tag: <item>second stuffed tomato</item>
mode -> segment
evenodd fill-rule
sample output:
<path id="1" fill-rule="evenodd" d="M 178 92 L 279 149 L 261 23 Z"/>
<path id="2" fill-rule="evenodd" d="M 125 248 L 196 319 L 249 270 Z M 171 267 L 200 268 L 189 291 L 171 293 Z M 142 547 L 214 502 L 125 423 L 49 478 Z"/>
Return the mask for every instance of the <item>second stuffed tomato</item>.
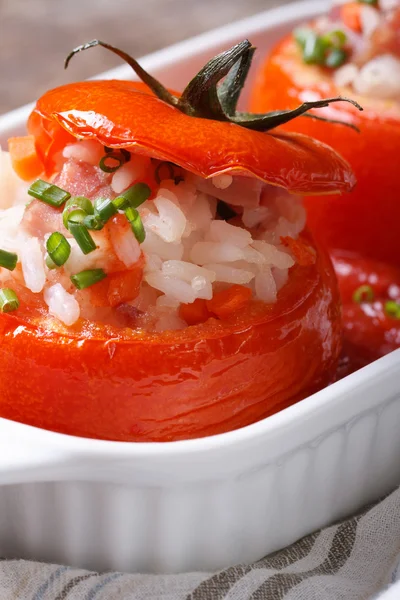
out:
<path id="1" fill-rule="evenodd" d="M 340 307 L 335 277 L 329 258 L 319 250 L 305 228 L 305 214 L 299 194 L 350 191 L 355 181 L 348 164 L 326 146 L 298 134 L 269 135 L 265 117 L 256 129 L 256 118 L 246 125 L 236 112 L 239 80 L 244 79 L 252 47 L 245 41 L 210 63 L 179 97 L 141 71 L 148 86 L 126 81 L 95 81 L 68 85 L 49 92 L 39 100 L 29 120 L 29 136 L 10 140 L 11 160 L 18 177 L 10 171 L 8 184 L 15 189 L 3 207 L 2 222 L 8 225 L 1 232 L 0 399 L 0 416 L 69 434 L 125 441 L 160 441 L 184 439 L 220 433 L 252 423 L 288 405 L 332 381 L 341 347 Z M 239 62 L 239 67 L 226 80 L 217 103 L 216 82 Z M 26 207 L 26 181 L 40 176 L 28 189 L 31 201 Z M 137 71 L 138 64 L 124 55 Z"/>
<path id="2" fill-rule="evenodd" d="M 251 109 L 258 111 L 292 108 L 300 102 L 334 96 L 349 96 L 363 105 L 364 111 L 360 113 L 349 104 L 333 105 L 318 112 L 320 116 L 349 123 L 359 128 L 360 133 L 338 124 L 326 123 L 308 118 L 299 118 L 285 125 L 285 129 L 305 133 L 331 145 L 349 161 L 356 174 L 358 185 L 351 195 L 340 196 L 334 195 L 324 199 L 310 197 L 307 201 L 309 224 L 313 233 L 332 249 L 338 248 L 357 252 L 367 257 L 399 265 L 400 182 L 397 157 L 400 144 L 400 2 L 366 2 L 336 3 L 328 15 L 296 31 L 281 41 L 264 63 L 253 91 Z"/>

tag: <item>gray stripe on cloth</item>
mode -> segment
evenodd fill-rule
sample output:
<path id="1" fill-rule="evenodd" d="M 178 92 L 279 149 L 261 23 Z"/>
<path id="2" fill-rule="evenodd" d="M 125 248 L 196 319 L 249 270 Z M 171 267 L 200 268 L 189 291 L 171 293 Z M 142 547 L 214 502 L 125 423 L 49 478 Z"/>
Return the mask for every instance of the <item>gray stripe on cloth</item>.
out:
<path id="1" fill-rule="evenodd" d="M 284 554 L 277 552 L 259 561 L 251 566 L 244 566 L 240 565 L 223 570 L 200 584 L 193 592 L 188 595 L 186 600 L 203 600 L 207 598 L 214 600 L 223 600 L 233 586 L 241 579 L 254 569 L 263 568 L 268 568 L 278 570 L 282 569 L 300 560 L 309 554 L 319 534 L 316 534 L 302 539 L 287 550 Z"/>
<path id="2" fill-rule="evenodd" d="M 300 573 L 278 573 L 267 580 L 250 596 L 250 600 L 282 600 L 291 589 L 298 585 L 304 580 L 317 575 L 332 575 L 338 572 L 348 560 L 352 551 L 356 537 L 357 525 L 359 521 L 360 517 L 353 519 L 339 526 L 333 540 L 332 545 L 327 558 L 318 566 L 313 569 Z"/>
<path id="3" fill-rule="evenodd" d="M 57 568 L 43 584 L 38 588 L 37 592 L 33 596 L 32 600 L 42 600 L 46 592 L 60 576 L 68 570 L 68 567 L 62 566 Z"/>
<path id="4" fill-rule="evenodd" d="M 281 570 L 280 572 L 299 573 L 313 569 L 327 558 L 332 545 L 333 540 L 339 526 L 333 526 L 321 532 L 316 538 L 311 552 L 303 558 Z M 236 583 L 236 584 L 228 593 L 224 600 L 236 600 L 250 597 L 266 580 L 276 574 L 276 570 L 265 568 L 256 568 Z"/>
<path id="5" fill-rule="evenodd" d="M 99 573 L 90 573 L 88 574 L 80 575 L 73 578 L 68 582 L 66 584 L 62 589 L 58 595 L 56 596 L 55 600 L 66 600 L 70 592 L 77 586 L 82 582 L 90 578 L 99 576 Z"/>
<path id="6" fill-rule="evenodd" d="M 85 600 L 93 600 L 97 596 L 100 591 L 110 583 L 123 576 L 123 573 L 113 573 L 101 581 L 100 581 L 89 591 L 85 597 Z M 110 599 L 113 596 L 109 596 Z"/>

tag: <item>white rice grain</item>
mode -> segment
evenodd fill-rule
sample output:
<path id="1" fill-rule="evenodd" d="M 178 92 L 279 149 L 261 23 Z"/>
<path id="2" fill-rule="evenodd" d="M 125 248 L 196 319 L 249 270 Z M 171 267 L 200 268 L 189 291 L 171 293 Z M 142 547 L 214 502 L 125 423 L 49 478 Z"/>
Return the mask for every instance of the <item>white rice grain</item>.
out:
<path id="1" fill-rule="evenodd" d="M 231 186 L 233 181 L 233 177 L 231 175 L 227 174 L 223 174 L 212 177 L 212 181 L 213 185 L 218 189 L 224 190 Z"/>
<path id="2" fill-rule="evenodd" d="M 205 277 L 201 276 L 195 276 L 191 282 L 191 286 L 194 292 L 195 292 L 196 298 L 199 298 L 207 300 L 211 300 L 213 296 L 213 290 L 211 282 Z"/>
<path id="3" fill-rule="evenodd" d="M 190 284 L 182 280 L 164 275 L 160 272 L 151 272 L 145 274 L 144 278 L 149 285 L 169 296 L 176 299 L 181 302 L 186 303 L 190 303 L 194 302 L 196 295 Z"/>
<path id="4" fill-rule="evenodd" d="M 215 262 L 219 263 L 230 262 L 243 259 L 244 255 L 243 250 L 232 244 L 228 243 L 221 243 L 209 242 L 199 242 L 194 245 L 191 251 L 190 255 L 192 262 L 201 265 L 208 263 Z"/>
<path id="5" fill-rule="evenodd" d="M 390 54 L 384 54 L 376 57 L 363 66 L 354 82 L 354 89 L 359 94 L 375 98 L 388 99 L 394 99 L 400 96 L 400 60 Z"/>
<path id="6" fill-rule="evenodd" d="M 255 280 L 255 289 L 257 298 L 262 301 L 268 304 L 276 302 L 277 296 L 277 289 L 274 277 L 272 273 L 271 269 L 265 269 L 256 275 Z"/>
<path id="7" fill-rule="evenodd" d="M 146 230 L 151 231 L 157 235 L 164 241 L 168 243 L 179 243 L 185 230 L 186 224 L 186 218 L 184 213 L 175 202 L 164 196 L 158 195 L 153 202 L 158 211 L 158 215 L 148 211 L 142 213 L 142 220 Z"/>
<path id="8" fill-rule="evenodd" d="M 26 238 L 20 248 L 20 258 L 25 284 L 28 289 L 35 293 L 38 293 L 42 291 L 46 281 L 46 275 L 44 265 L 44 261 L 39 241 L 36 237 Z"/>
<path id="9" fill-rule="evenodd" d="M 64 158 L 69 159 L 71 158 L 80 161 L 96 166 L 98 166 L 101 159 L 105 154 L 103 146 L 98 142 L 94 140 L 86 140 L 67 145 L 63 150 L 62 154 Z"/>
<path id="10" fill-rule="evenodd" d="M 70 326 L 74 324 L 79 319 L 80 313 L 80 307 L 74 296 L 66 291 L 61 284 L 58 283 L 44 290 L 44 299 L 49 308 L 49 313 L 62 321 L 65 325 Z"/>
<path id="11" fill-rule="evenodd" d="M 146 157 L 137 155 L 131 157 L 131 160 L 122 165 L 115 173 L 112 178 L 111 185 L 112 188 L 115 193 L 120 194 L 134 183 L 141 179 L 150 165 L 150 159 Z"/>
<path id="12" fill-rule="evenodd" d="M 216 281 L 221 282 L 235 284 L 246 284 L 250 282 L 256 276 L 253 272 L 242 269 L 240 269 L 227 265 L 212 263 L 206 265 L 205 264 L 206 268 L 214 272 L 216 276 Z"/>
<path id="13" fill-rule="evenodd" d="M 240 248 L 244 248 L 250 245 L 252 241 L 252 236 L 248 231 L 240 227 L 232 225 L 223 220 L 215 220 L 211 222 L 207 235 L 207 240 L 218 242 L 228 242 Z"/>
<path id="14" fill-rule="evenodd" d="M 272 268 L 272 273 L 275 281 L 277 292 L 278 292 L 285 286 L 288 281 L 289 277 L 289 273 L 288 269 L 286 269 Z"/>
<path id="15" fill-rule="evenodd" d="M 146 237 L 144 241 L 141 245 L 142 250 L 148 254 L 155 254 L 164 260 L 181 260 L 183 255 L 184 249 L 183 245 L 180 243 L 175 244 L 166 242 L 150 230 L 146 230 Z"/>
<path id="16" fill-rule="evenodd" d="M 248 209 L 245 208 L 243 212 L 242 219 L 243 223 L 245 227 L 252 228 L 257 226 L 270 216 L 271 212 L 269 208 L 265 206 L 259 206 L 259 207 Z"/>
<path id="17" fill-rule="evenodd" d="M 286 252 L 281 251 L 275 246 L 264 241 L 255 240 L 252 245 L 257 251 L 263 255 L 267 263 L 280 269 L 288 269 L 293 266 L 295 262 L 291 256 Z"/>
<path id="18" fill-rule="evenodd" d="M 213 271 L 185 261 L 170 260 L 164 262 L 162 266 L 162 273 L 165 275 L 178 278 L 190 283 L 192 282 L 193 278 L 200 277 L 207 279 L 211 283 L 215 281 L 215 274 Z"/>
<path id="19" fill-rule="evenodd" d="M 129 228 L 119 229 L 113 227 L 110 232 L 111 243 L 118 258 L 127 268 L 131 268 L 139 259 L 141 254 L 141 248 L 139 243 Z"/>

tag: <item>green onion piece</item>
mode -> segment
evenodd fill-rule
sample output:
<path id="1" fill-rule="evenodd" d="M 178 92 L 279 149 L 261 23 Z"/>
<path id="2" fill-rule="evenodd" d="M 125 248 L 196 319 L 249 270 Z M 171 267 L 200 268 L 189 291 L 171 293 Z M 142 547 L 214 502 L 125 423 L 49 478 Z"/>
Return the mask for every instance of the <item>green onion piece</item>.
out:
<path id="1" fill-rule="evenodd" d="M 125 162 L 123 156 L 115 152 L 112 152 L 105 155 L 99 162 L 99 166 L 101 170 L 107 173 L 113 173 L 117 171 Z M 107 165 L 105 161 L 115 161 L 119 164 L 113 166 Z"/>
<path id="2" fill-rule="evenodd" d="M 81 223 L 73 221 L 69 221 L 68 226 L 69 230 L 75 239 L 83 253 L 83 254 L 87 255 L 96 249 L 96 245 L 87 228 Z"/>
<path id="3" fill-rule="evenodd" d="M 374 299 L 375 295 L 372 287 L 368 285 L 362 285 L 354 292 L 353 297 L 353 301 L 358 304 L 372 302 Z"/>
<path id="4" fill-rule="evenodd" d="M 88 228 L 86 229 L 93 230 L 99 230 L 103 229 L 104 225 L 104 223 L 95 215 L 87 215 L 83 220 L 83 225 Z"/>
<path id="5" fill-rule="evenodd" d="M 48 254 L 51 259 L 57 266 L 61 266 L 65 264 L 69 257 L 71 252 L 71 247 L 68 241 L 62 233 L 55 232 L 51 234 L 46 243 L 46 246 Z"/>
<path id="6" fill-rule="evenodd" d="M 81 209 L 73 209 L 70 213 L 66 215 L 67 221 L 67 229 L 71 228 L 70 227 L 70 223 L 83 223 L 84 218 L 87 216 L 87 213 Z M 63 215 L 63 220 L 64 222 L 65 218 Z"/>
<path id="7" fill-rule="evenodd" d="M 80 210 L 89 215 L 94 213 L 94 208 L 92 202 L 87 198 L 83 196 L 75 196 L 77 197 L 72 197 L 66 202 L 63 213 L 63 221 L 64 225 L 68 230 L 68 225 L 69 215 L 76 210 Z"/>
<path id="8" fill-rule="evenodd" d="M 95 269 L 91 270 L 86 270 L 79 273 L 75 275 L 71 276 L 71 280 L 75 287 L 81 290 L 85 289 L 103 280 L 107 276 L 103 269 Z"/>
<path id="9" fill-rule="evenodd" d="M 54 207 L 59 207 L 63 205 L 71 196 L 71 194 L 55 185 L 44 181 L 40 179 L 31 185 L 28 190 L 28 194 Z"/>
<path id="10" fill-rule="evenodd" d="M 144 183 L 136 183 L 112 201 L 114 207 L 118 210 L 125 210 L 128 206 L 136 208 L 145 202 L 149 198 L 151 191 L 148 185 Z"/>
<path id="11" fill-rule="evenodd" d="M 18 257 L 17 254 L 3 250 L 0 250 L 0 267 L 2 267 L 11 271 L 13 271 L 14 270 L 16 266 L 18 261 Z"/>
<path id="12" fill-rule="evenodd" d="M 45 261 L 46 265 L 49 270 L 52 270 L 57 268 L 57 266 L 48 254 L 46 253 L 45 257 Z"/>
<path id="13" fill-rule="evenodd" d="M 346 33 L 342 30 L 334 30 L 322 36 L 322 39 L 327 46 L 338 48 L 342 48 L 347 42 L 347 37 Z"/>
<path id="14" fill-rule="evenodd" d="M 119 150 L 124 159 L 124 162 L 129 162 L 131 158 L 131 153 L 125 149 L 121 149 Z M 114 153 L 115 151 L 115 149 L 105 146 L 104 145 L 104 149 L 106 153 L 107 154 Z"/>
<path id="15" fill-rule="evenodd" d="M 168 161 L 162 161 L 156 168 L 154 174 L 155 179 L 158 184 L 160 184 L 163 178 L 160 175 L 161 169 L 165 168 L 166 169 L 168 170 L 168 175 L 169 175 L 168 179 L 174 179 L 175 177 L 175 173 L 174 169 L 176 166 L 175 164 Z"/>
<path id="16" fill-rule="evenodd" d="M 7 288 L 2 288 L 0 291 L 0 309 L 2 313 L 6 313 L 11 312 L 19 308 L 19 302 L 18 298 L 16 294 L 13 289 Z"/>
<path id="17" fill-rule="evenodd" d="M 136 238 L 139 243 L 143 243 L 146 236 L 145 232 L 144 227 L 139 214 L 137 210 L 132 207 L 128 207 L 125 212 L 126 217 L 130 223 L 132 230 Z"/>
<path id="18" fill-rule="evenodd" d="M 95 216 L 99 218 L 104 224 L 119 211 L 118 210 L 110 199 L 99 199 L 95 201 L 94 209 L 95 207 Z"/>
<path id="19" fill-rule="evenodd" d="M 325 66 L 332 68 L 337 68 L 341 66 L 346 62 L 347 58 L 347 54 L 345 50 L 338 48 L 333 48 L 329 53 L 325 61 Z"/>
<path id="20" fill-rule="evenodd" d="M 396 319 L 400 319 L 400 304 L 395 301 L 387 301 L 384 306 L 385 313 L 390 317 Z"/>
<path id="21" fill-rule="evenodd" d="M 314 32 L 312 29 L 303 27 L 298 27 L 300 28 L 295 29 L 293 34 L 296 41 L 303 50 L 304 48 L 307 40 L 309 36 L 314 34 Z"/>
<path id="22" fill-rule="evenodd" d="M 306 64 L 324 64 L 325 60 L 326 51 L 329 46 L 327 44 L 323 39 L 314 32 L 309 34 L 306 40 L 303 51 L 303 59 Z"/>

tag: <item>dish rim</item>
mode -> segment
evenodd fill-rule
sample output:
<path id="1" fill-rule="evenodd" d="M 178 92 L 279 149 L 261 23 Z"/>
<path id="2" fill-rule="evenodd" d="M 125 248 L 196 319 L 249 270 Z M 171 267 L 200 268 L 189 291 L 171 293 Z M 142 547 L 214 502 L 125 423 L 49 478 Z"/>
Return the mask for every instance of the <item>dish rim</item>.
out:
<path id="1" fill-rule="evenodd" d="M 285 429 L 298 422 L 306 421 L 311 415 L 322 414 L 327 407 L 361 387 L 368 388 L 369 384 L 380 379 L 395 367 L 400 368 L 400 349 L 306 398 L 266 418 L 245 427 L 224 433 L 195 439 L 166 442 L 129 442 L 102 440 L 63 434 L 0 418 L 1 427 L 17 428 L 29 438 L 48 442 L 59 449 L 79 451 L 92 454 L 109 454 L 127 457 L 161 457 L 166 459 L 185 454 L 192 455 L 243 444 L 263 438 L 269 434 Z M 267 10 L 257 14 L 188 39 L 146 56 L 138 60 L 147 69 L 164 69 L 182 55 L 188 58 L 203 51 L 210 51 L 224 43 L 228 43 L 243 36 L 242 31 L 246 30 L 249 37 L 266 29 L 266 22 L 269 29 L 295 20 L 312 18 L 325 11 L 321 0 L 302 0 Z M 25 122 L 34 105 L 31 103 L 0 115 L 0 136 L 19 127 Z M 91 79 L 132 78 L 130 69 L 126 66 L 121 66 L 97 75 Z"/>

